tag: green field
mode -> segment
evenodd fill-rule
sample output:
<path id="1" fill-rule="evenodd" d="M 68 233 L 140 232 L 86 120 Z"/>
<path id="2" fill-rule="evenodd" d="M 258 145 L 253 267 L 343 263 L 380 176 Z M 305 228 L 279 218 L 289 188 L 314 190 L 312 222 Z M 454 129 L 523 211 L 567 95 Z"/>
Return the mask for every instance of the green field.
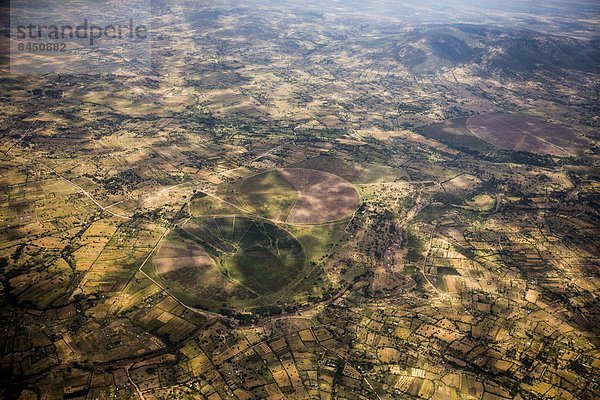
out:
<path id="1" fill-rule="evenodd" d="M 256 175 L 243 180 L 239 186 L 238 195 L 239 202 L 245 207 L 253 209 L 258 214 L 266 218 L 277 220 L 285 220 L 298 197 L 298 191 L 277 171 L 270 171 L 268 172 Z"/>
<path id="2" fill-rule="evenodd" d="M 305 268 L 306 258 L 302 245 L 287 231 L 268 222 L 244 217 L 211 217 L 193 219 L 178 231 L 167 238 L 155 254 L 153 274 L 179 297 L 191 305 L 216 311 L 224 305 L 236 309 L 259 306 L 269 301 L 272 296 L 283 290 L 295 280 Z M 168 264 L 168 273 L 161 273 L 161 268 L 166 271 L 164 264 Z M 206 262 L 210 258 L 214 263 Z"/>

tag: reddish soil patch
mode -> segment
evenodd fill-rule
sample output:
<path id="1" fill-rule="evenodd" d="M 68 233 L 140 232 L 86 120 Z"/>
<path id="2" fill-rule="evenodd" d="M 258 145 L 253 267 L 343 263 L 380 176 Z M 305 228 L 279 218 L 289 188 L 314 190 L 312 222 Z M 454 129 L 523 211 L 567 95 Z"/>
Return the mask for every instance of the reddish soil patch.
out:
<path id="1" fill-rule="evenodd" d="M 289 223 L 308 224 L 326 223 L 339 220 L 353 213 L 360 204 L 360 196 L 352 184 L 333 174 L 315 170 L 298 168 L 288 168 L 280 171 L 281 175 L 299 192 L 299 196 L 287 219 Z"/>
<path id="2" fill-rule="evenodd" d="M 587 140 L 564 126 L 556 125 L 530 117 L 498 113 L 492 113 L 472 117 L 467 120 L 466 126 L 473 135 L 495 146 L 508 150 L 529 152 L 544 155 L 566 156 L 578 153 L 585 149 L 589 144 Z"/>

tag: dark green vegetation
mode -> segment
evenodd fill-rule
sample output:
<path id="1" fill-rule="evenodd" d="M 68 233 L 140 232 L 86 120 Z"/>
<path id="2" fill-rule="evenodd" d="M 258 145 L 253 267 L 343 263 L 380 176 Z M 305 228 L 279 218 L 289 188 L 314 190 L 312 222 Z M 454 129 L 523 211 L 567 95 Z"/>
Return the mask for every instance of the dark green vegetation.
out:
<path id="1" fill-rule="evenodd" d="M 305 256 L 301 246 L 288 232 L 269 223 L 258 221 L 243 217 L 233 217 L 229 218 L 218 218 L 202 220 L 199 224 L 189 224 L 183 229 L 201 242 L 209 254 L 215 254 L 222 260 L 221 265 L 224 274 L 261 295 L 279 290 L 292 281 L 303 268 Z"/>
<path id="2" fill-rule="evenodd" d="M 216 311 L 224 304 L 233 308 L 260 305 L 291 284 L 304 268 L 306 258 L 301 244 L 288 232 L 268 222 L 242 217 L 232 217 L 200 218 L 191 220 L 168 239 L 162 247 L 184 242 L 192 243 L 180 247 L 179 253 L 187 252 L 195 244 L 202 247 L 214 263 L 197 261 L 195 265 L 177 265 L 179 271 L 162 274 L 159 264 L 155 270 L 167 284 L 173 287 L 175 293 L 191 305 Z M 183 260 L 189 264 L 195 261 L 187 255 L 175 254 L 170 257 L 174 260 Z M 160 248 L 155 259 L 162 254 Z M 202 278 L 193 277 L 194 272 Z"/>
<path id="3" fill-rule="evenodd" d="M 406 256 L 406 260 L 412 262 L 416 262 L 420 261 L 423 257 L 423 252 L 425 249 L 425 245 L 424 241 L 420 238 L 410 229 L 407 233 L 407 240 L 408 252 Z"/>

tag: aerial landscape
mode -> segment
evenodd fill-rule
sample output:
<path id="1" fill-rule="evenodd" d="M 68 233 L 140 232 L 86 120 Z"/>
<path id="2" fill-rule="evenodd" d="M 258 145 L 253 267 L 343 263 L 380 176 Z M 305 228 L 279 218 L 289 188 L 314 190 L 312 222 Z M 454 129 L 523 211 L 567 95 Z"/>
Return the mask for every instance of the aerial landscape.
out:
<path id="1" fill-rule="evenodd" d="M 15 1 L 3 3 L 0 46 L 0 399 L 321 399 L 533 400 L 538 399 L 600 400 L 600 4 L 597 0 L 499 1 L 365 0 L 303 1 L 249 0 Z M 85 38 L 73 33 L 85 25 Z"/>

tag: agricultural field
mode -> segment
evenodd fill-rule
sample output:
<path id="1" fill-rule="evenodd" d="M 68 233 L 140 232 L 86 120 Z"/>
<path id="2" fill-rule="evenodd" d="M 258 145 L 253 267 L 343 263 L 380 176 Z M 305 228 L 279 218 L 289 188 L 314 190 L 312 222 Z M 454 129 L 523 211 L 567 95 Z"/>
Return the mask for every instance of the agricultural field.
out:
<path id="1" fill-rule="evenodd" d="M 299 196 L 299 192 L 285 177 L 280 171 L 276 170 L 256 175 L 243 180 L 240 184 L 237 193 L 239 193 L 237 197 L 241 204 L 250 207 L 258 213 L 266 218 L 283 221 L 287 219 L 295 205 Z"/>
<path id="2" fill-rule="evenodd" d="M 466 122 L 467 129 L 475 136 L 491 144 L 504 149 L 547 155 L 565 156 L 574 154 L 587 148 L 589 143 L 582 137 L 575 134 L 565 127 L 548 123 L 537 119 L 507 114 L 486 114 L 470 117 Z"/>
<path id="3" fill-rule="evenodd" d="M 360 197 L 353 185 L 332 174 L 314 170 L 302 169 L 282 169 L 282 175 L 298 192 L 298 197 L 287 218 L 290 224 L 310 224 L 334 222 L 350 215 L 357 209 L 360 203 Z"/>
<path id="4" fill-rule="evenodd" d="M 155 0 L 147 3 L 152 14 L 151 59 L 145 61 L 140 47 L 132 56 L 120 46 L 100 48 L 72 44 L 62 57 L 30 52 L 13 65 L 0 53 L 0 399 L 157 399 L 548 400 L 594 400 L 600 398 L 600 160 L 598 3 L 591 0 L 529 2 L 423 1 L 220 1 Z M 99 11 L 90 15 L 117 20 L 135 8 L 136 2 L 88 2 Z M 81 73 L 67 68 L 91 59 L 103 73 Z M 77 14 L 82 2 L 62 3 L 63 17 Z M 49 73 L 17 73 L 24 66 L 59 68 Z M 30 12 L 52 8 L 49 0 Z"/>
<path id="5" fill-rule="evenodd" d="M 230 202 L 215 195 L 196 194 L 190 204 L 191 215 L 196 216 L 185 221 L 160 244 L 154 255 L 149 272 L 175 296 L 187 305 L 213 311 L 228 309 L 244 312 L 272 306 L 283 296 L 290 299 L 288 306 L 298 302 L 292 299 L 316 295 L 322 291 L 318 284 L 310 289 L 298 284 L 302 274 L 308 272 L 318 278 L 325 272 L 315 262 L 327 258 L 327 251 L 322 249 L 327 244 L 336 244 L 337 232 L 357 210 L 360 204 L 360 197 L 354 185 L 330 173 L 312 169 L 296 168 L 285 168 L 268 171 L 242 178 L 239 182 L 216 187 L 216 194 L 232 194 Z M 294 236 L 293 231 L 299 232 L 300 240 Z"/>
<path id="6" fill-rule="evenodd" d="M 247 217 L 235 216 L 207 218 L 189 221 L 159 246 L 154 257 L 154 267 L 155 271 L 176 296 L 186 300 L 196 307 L 218 310 L 224 304 L 233 306 L 236 310 L 243 306 L 260 305 L 263 298 L 286 288 L 305 267 L 305 256 L 302 246 L 290 233 L 266 221 L 254 220 Z"/>

